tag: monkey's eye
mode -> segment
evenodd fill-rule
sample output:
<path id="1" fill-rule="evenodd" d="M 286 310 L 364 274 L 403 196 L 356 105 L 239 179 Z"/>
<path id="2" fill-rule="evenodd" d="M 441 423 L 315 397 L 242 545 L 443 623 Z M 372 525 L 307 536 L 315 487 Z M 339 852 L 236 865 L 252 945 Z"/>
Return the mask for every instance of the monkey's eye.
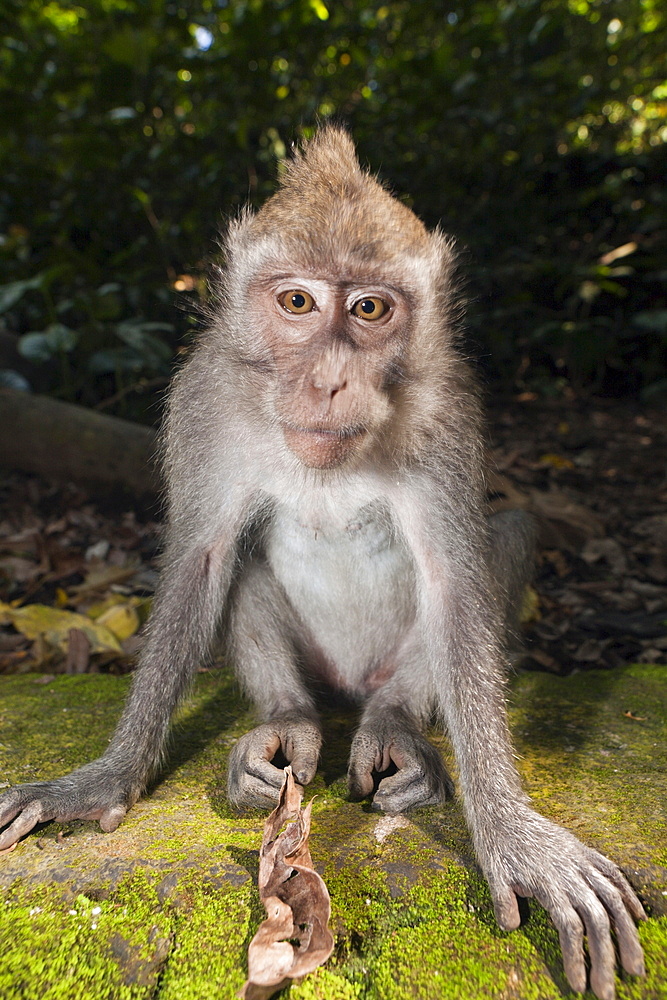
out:
<path id="1" fill-rule="evenodd" d="M 357 301 L 352 308 L 352 313 L 358 317 L 367 320 L 377 320 L 386 313 L 388 306 L 386 302 L 378 297 L 370 296 Z"/>
<path id="2" fill-rule="evenodd" d="M 279 296 L 279 303 L 289 312 L 295 314 L 303 314 L 311 312 L 314 308 L 315 304 L 314 300 L 310 294 L 301 290 L 290 290 Z"/>

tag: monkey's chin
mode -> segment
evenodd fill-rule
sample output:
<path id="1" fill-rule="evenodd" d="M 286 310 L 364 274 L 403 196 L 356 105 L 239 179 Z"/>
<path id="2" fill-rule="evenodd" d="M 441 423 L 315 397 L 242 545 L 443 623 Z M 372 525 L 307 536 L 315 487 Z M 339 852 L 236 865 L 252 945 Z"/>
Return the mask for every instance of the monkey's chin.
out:
<path id="1" fill-rule="evenodd" d="M 333 469 L 347 460 L 365 435 L 364 429 L 349 431 L 339 431 L 299 428 L 284 426 L 283 431 L 287 446 L 300 461 L 309 468 L 318 469 Z"/>

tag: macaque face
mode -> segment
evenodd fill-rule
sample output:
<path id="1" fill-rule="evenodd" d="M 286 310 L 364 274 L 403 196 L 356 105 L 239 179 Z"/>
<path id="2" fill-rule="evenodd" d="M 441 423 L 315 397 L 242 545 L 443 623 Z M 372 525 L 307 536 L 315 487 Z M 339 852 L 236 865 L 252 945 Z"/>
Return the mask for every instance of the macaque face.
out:
<path id="1" fill-rule="evenodd" d="M 408 294 L 393 284 L 378 281 L 330 280 L 297 273 L 272 276 L 256 290 L 257 325 L 276 374 L 273 399 L 274 411 L 289 449 L 309 468 L 330 469 L 340 465 L 366 448 L 373 433 L 391 414 L 391 388 L 396 379 L 410 327 L 410 306 Z"/>

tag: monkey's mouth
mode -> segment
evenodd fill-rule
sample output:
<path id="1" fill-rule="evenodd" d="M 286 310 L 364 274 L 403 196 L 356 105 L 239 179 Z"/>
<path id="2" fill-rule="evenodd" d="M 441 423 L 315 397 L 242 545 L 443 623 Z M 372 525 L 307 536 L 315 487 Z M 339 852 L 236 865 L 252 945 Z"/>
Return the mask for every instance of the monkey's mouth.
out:
<path id="1" fill-rule="evenodd" d="M 285 440 L 290 450 L 308 467 L 325 469 L 334 467 L 342 463 L 353 447 L 366 433 L 364 426 L 352 426 L 333 429 L 325 427 L 307 427 L 289 424 L 284 424 L 283 429 Z"/>
<path id="2" fill-rule="evenodd" d="M 321 437 L 325 440 L 354 438 L 366 433 L 366 429 L 362 426 L 357 426 L 337 428 L 317 427 L 310 427 L 291 424 L 284 424 L 284 430 L 290 432 L 309 435 L 317 437 Z"/>

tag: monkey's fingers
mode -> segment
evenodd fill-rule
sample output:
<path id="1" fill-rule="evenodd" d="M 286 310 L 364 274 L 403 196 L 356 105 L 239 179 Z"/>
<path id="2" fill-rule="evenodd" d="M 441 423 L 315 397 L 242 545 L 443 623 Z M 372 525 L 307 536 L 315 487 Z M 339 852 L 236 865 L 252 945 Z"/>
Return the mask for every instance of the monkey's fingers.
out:
<path id="1" fill-rule="evenodd" d="M 635 920 L 646 920 L 647 916 L 639 899 L 619 868 L 611 861 L 603 855 L 592 849 L 588 849 L 588 855 L 593 867 L 605 877 L 619 892 L 627 909 Z"/>
<path id="2" fill-rule="evenodd" d="M 37 801 L 31 801 L 23 808 L 14 809 L 12 814 L 17 816 L 0 835 L 0 851 L 5 850 L 17 842 L 43 820 L 41 803 Z M 6 822 L 7 809 L 1 818 Z"/>
<path id="3" fill-rule="evenodd" d="M 115 805 L 105 810 L 99 817 L 99 825 L 103 832 L 107 833 L 115 831 L 122 821 L 127 813 L 127 808 L 122 805 Z"/>
<path id="4" fill-rule="evenodd" d="M 309 723 L 301 723 L 290 726 L 282 741 L 282 747 L 285 757 L 290 764 L 296 781 L 302 785 L 308 784 L 314 777 L 316 772 L 321 744 L 321 734 L 318 727 Z"/>
<path id="5" fill-rule="evenodd" d="M 350 795 L 355 799 L 361 799 L 370 795 L 375 788 L 374 772 L 381 772 L 389 768 L 390 760 L 388 749 L 384 750 L 380 739 L 371 730 L 361 729 L 355 735 L 352 744 L 349 761 L 347 778 Z"/>
<path id="6" fill-rule="evenodd" d="M 21 810 L 21 800 L 17 790 L 13 789 L 4 793 L 0 798 L 0 828 L 4 827 L 14 819 Z"/>
<path id="7" fill-rule="evenodd" d="M 615 990 L 616 957 L 611 936 L 611 930 L 609 916 L 599 899 L 589 890 L 578 891 L 576 908 L 585 925 L 590 959 L 590 988 L 600 1000 L 614 1000 Z"/>
<path id="8" fill-rule="evenodd" d="M 564 894 L 556 896 L 552 892 L 548 894 L 536 891 L 535 895 L 538 900 L 550 914 L 558 931 L 565 973 L 570 986 L 577 992 L 585 992 L 587 979 L 584 949 L 584 924 Z M 519 927 L 521 921 L 517 896 L 530 897 L 534 893 L 521 886 L 511 887 L 503 883 L 490 884 L 490 888 L 496 919 L 502 930 L 511 931 Z"/>
<path id="9" fill-rule="evenodd" d="M 284 777 L 284 771 L 269 763 L 281 746 L 281 739 L 275 728 L 269 725 L 263 725 L 243 736 L 235 746 L 230 757 L 228 772 L 228 796 L 232 804 L 240 808 L 263 808 L 272 807 L 277 804 L 280 790 Z"/>
<path id="10" fill-rule="evenodd" d="M 610 917 L 616 933 L 621 964 L 628 973 L 640 976 L 645 974 L 644 957 L 637 929 L 627 909 L 625 900 L 618 888 L 596 872 L 588 874 L 587 879 L 595 894 L 604 905 Z"/>
<path id="11" fill-rule="evenodd" d="M 389 745 L 389 756 L 398 769 L 396 774 L 385 777 L 380 783 L 373 800 L 373 806 L 389 813 L 397 813 L 412 808 L 426 807 L 444 802 L 453 795 L 453 784 L 443 765 L 439 752 L 419 732 L 399 729 L 394 735 Z"/>
<path id="12" fill-rule="evenodd" d="M 435 805 L 443 801 L 443 794 L 437 783 L 432 782 L 430 774 L 425 772 L 419 764 L 411 764 L 399 770 L 396 774 L 384 778 L 380 783 L 377 791 L 373 798 L 373 807 L 388 813 L 395 814 L 413 808 Z"/>
<path id="13" fill-rule="evenodd" d="M 557 908 L 549 907 L 551 916 L 558 931 L 564 969 L 567 980 L 574 991 L 582 993 L 586 991 L 587 975 L 584 948 L 584 926 L 581 919 L 567 899 L 563 897 Z"/>
<path id="14" fill-rule="evenodd" d="M 632 975 L 644 974 L 643 955 L 636 928 L 625 907 L 620 892 L 612 885 L 600 876 L 593 876 L 587 871 L 588 886 L 584 881 L 570 885 L 571 902 L 561 893 L 535 891 L 535 896 L 550 914 L 558 930 L 566 976 L 572 988 L 580 993 L 586 989 L 586 974 L 583 943 L 585 931 L 590 959 L 590 988 L 600 1000 L 614 1000 L 615 990 L 616 955 L 611 935 L 612 923 L 616 933 L 622 965 Z"/>
<path id="15" fill-rule="evenodd" d="M 516 894 L 511 888 L 503 884 L 495 885 L 490 884 L 490 888 L 496 920 L 501 928 L 506 931 L 510 931 L 519 927 L 521 921 Z"/>

